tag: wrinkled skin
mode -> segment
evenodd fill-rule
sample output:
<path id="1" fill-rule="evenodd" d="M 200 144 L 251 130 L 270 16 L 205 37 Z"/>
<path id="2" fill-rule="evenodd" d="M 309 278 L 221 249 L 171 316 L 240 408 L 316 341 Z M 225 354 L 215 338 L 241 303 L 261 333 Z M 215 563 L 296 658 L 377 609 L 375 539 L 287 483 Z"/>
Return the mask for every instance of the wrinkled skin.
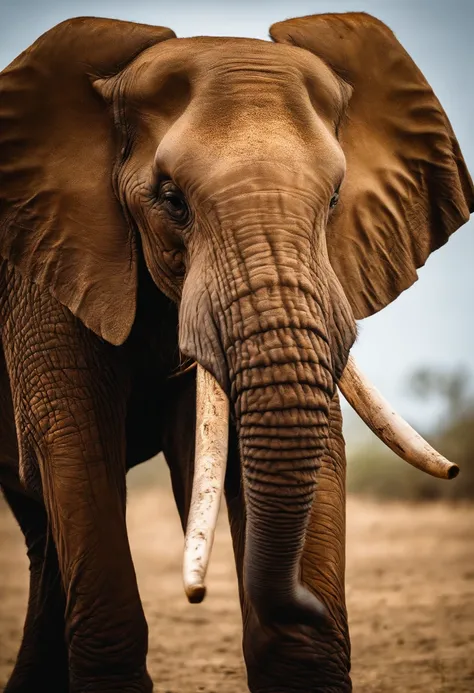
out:
<path id="1" fill-rule="evenodd" d="M 230 397 L 232 421 L 226 491 L 243 615 L 243 646 L 252 693 L 350 692 L 350 649 L 344 598 L 345 462 L 337 384 L 355 337 L 355 320 L 381 309 L 416 279 L 416 268 L 468 218 L 473 187 L 446 117 L 423 77 L 385 26 L 365 15 L 307 17 L 273 26 L 273 43 L 243 39 L 174 39 L 170 30 L 105 20 L 71 20 L 53 30 L 0 76 L 0 120 L 5 121 L 0 170 L 2 377 L 0 478 L 6 498 L 24 533 L 31 564 L 29 605 L 22 645 L 7 693 L 32 691 L 149 691 L 153 687 L 146 671 L 147 628 L 138 593 L 125 525 L 125 470 L 163 450 L 169 464 L 177 506 L 185 528 L 192 481 L 195 383 L 193 370 L 172 379 L 183 354 L 211 372 Z"/>

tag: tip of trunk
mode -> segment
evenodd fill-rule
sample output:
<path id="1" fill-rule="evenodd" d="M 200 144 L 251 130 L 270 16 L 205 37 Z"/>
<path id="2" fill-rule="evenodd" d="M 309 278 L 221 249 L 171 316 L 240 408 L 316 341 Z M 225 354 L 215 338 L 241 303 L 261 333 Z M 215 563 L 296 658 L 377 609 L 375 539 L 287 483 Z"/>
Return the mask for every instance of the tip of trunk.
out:
<path id="1" fill-rule="evenodd" d="M 251 585 L 247 585 L 247 590 L 252 604 L 261 623 L 268 625 L 287 625 L 294 624 L 305 625 L 320 628 L 331 621 L 329 613 L 324 604 L 316 597 L 302 584 L 298 584 L 290 594 L 281 597 L 270 594 L 260 595 L 252 594 L 254 591 Z"/>

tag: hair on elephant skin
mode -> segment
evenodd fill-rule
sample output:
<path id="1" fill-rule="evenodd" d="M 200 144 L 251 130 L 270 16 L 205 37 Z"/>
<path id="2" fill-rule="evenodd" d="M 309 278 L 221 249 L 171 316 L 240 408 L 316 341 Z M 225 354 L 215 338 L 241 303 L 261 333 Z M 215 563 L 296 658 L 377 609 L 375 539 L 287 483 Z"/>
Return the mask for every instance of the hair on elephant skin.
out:
<path id="1" fill-rule="evenodd" d="M 243 614 L 243 647 L 251 693 L 350 692 L 350 647 L 344 592 L 345 459 L 337 385 L 342 383 L 358 320 L 381 310 L 417 279 L 416 270 L 470 217 L 474 189 L 448 118 L 421 72 L 385 24 L 364 13 L 310 15 L 272 25 L 269 41 L 238 38 L 177 38 L 171 29 L 106 19 L 70 19 L 44 34 L 0 74 L 0 323 L 1 327 L 0 480 L 6 498 L 24 534 L 30 562 L 30 595 L 22 644 L 6 692 L 27 693 L 33 690 L 143 693 L 153 689 L 146 667 L 147 625 L 138 592 L 125 523 L 126 470 L 161 451 L 165 453 L 184 530 L 193 514 L 195 433 L 227 459 L 225 486 Z M 200 372 L 228 405 L 229 447 L 204 439 L 210 429 L 195 420 L 208 414 L 209 397 L 199 394 Z"/>

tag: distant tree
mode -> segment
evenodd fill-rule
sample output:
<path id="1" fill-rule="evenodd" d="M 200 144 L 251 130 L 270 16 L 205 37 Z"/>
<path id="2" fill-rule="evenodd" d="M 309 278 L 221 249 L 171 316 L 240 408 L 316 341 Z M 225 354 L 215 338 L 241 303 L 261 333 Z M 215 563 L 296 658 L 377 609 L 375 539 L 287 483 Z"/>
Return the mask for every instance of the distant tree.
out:
<path id="1" fill-rule="evenodd" d="M 448 424 L 452 421 L 457 419 L 470 403 L 470 374 L 463 366 L 459 366 L 452 370 L 447 370 L 428 366 L 417 368 L 410 376 L 408 382 L 408 389 L 414 397 L 425 400 L 436 397 L 441 400 L 444 412 L 444 419 Z"/>

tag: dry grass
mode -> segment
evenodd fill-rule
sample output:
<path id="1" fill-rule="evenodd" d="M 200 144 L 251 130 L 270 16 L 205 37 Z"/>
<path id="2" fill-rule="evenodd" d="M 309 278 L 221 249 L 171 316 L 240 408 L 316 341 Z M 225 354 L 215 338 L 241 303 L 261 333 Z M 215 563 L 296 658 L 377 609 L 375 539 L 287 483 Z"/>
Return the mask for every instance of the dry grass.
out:
<path id="1" fill-rule="evenodd" d="M 381 504 L 350 499 L 348 510 L 348 554 L 347 587 L 353 646 L 353 679 L 356 693 L 472 693 L 474 687 L 474 510 L 472 506 Z M 150 629 L 149 667 L 158 693 L 241 693 L 246 690 L 244 669 L 240 651 L 240 621 L 232 554 L 225 515 L 221 516 L 209 581 L 209 597 L 203 605 L 191 606 L 186 603 L 181 586 L 181 560 L 182 536 L 170 492 L 162 489 L 133 491 L 129 503 L 129 529 L 141 593 Z M 13 663 L 21 632 L 26 599 L 27 567 L 20 533 L 7 511 L 0 511 L 0 688 L 4 684 Z"/>

